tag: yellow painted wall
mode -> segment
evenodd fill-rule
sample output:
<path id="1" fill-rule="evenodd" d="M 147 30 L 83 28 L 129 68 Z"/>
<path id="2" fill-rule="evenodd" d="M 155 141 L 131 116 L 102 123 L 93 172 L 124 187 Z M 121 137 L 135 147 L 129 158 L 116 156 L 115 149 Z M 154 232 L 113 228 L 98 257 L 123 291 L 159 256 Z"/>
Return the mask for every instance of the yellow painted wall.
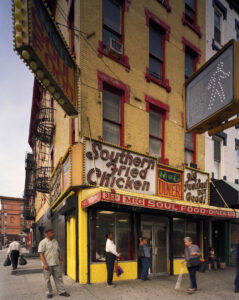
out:
<path id="1" fill-rule="evenodd" d="M 170 106 L 170 113 L 165 125 L 165 157 L 169 159 L 169 164 L 174 167 L 181 167 L 184 160 L 184 129 L 182 125 L 181 113 L 183 113 L 183 104 L 182 95 L 184 79 L 184 61 L 185 55 L 183 51 L 182 36 L 200 50 L 202 54 L 200 64 L 204 64 L 205 56 L 205 4 L 202 0 L 198 6 L 197 22 L 200 27 L 202 34 L 201 40 L 189 27 L 182 24 L 182 15 L 184 11 L 184 1 L 170 0 L 172 10 L 169 14 L 162 5 L 156 1 L 137 0 L 130 3 L 128 12 L 125 12 L 125 55 L 129 56 L 130 72 L 126 71 L 124 67 L 106 56 L 100 59 L 97 55 L 98 41 L 102 39 L 102 1 L 94 0 L 80 1 L 80 28 L 84 32 L 96 34 L 87 40 L 80 36 L 80 53 L 81 85 L 80 94 L 81 104 L 81 135 L 89 135 L 89 129 L 86 121 L 88 116 L 91 124 L 92 137 L 97 139 L 102 133 L 102 94 L 98 92 L 97 69 L 130 86 L 130 103 L 125 105 L 125 122 L 124 143 L 132 145 L 130 149 L 144 153 L 149 151 L 149 141 L 148 114 L 145 110 L 145 103 L 144 98 L 146 94 L 165 103 Z M 166 77 L 169 81 L 172 89 L 168 94 L 165 89 L 152 82 L 148 83 L 145 79 L 145 73 L 148 66 L 149 36 L 149 29 L 146 25 L 145 7 L 157 16 L 170 27 L 170 40 L 166 41 L 165 58 Z M 197 163 L 199 168 L 204 170 L 204 135 L 197 136 Z M 141 102 L 135 100 L 136 96 Z"/>
<path id="2" fill-rule="evenodd" d="M 137 278 L 137 262 L 119 262 L 119 266 L 124 270 L 124 273 L 119 276 L 121 277 L 117 277 L 115 272 L 114 271 L 113 277 L 113 281 L 138 279 Z M 106 282 L 107 280 L 107 273 L 106 264 L 104 263 L 96 263 L 90 265 L 90 277 L 91 283 L 95 283 Z"/>
<path id="3" fill-rule="evenodd" d="M 75 216 L 70 216 L 67 220 L 67 243 L 66 247 L 67 251 L 67 275 L 71 277 L 72 279 L 76 280 L 76 221 Z"/>
<path id="4" fill-rule="evenodd" d="M 81 202 L 82 196 L 80 191 L 78 195 L 79 205 L 78 218 L 79 226 L 78 231 L 79 229 L 79 240 L 77 241 L 79 244 L 79 281 L 82 285 L 87 283 L 88 275 L 88 271 L 87 266 L 88 262 L 87 247 L 87 210 L 81 208 Z"/>

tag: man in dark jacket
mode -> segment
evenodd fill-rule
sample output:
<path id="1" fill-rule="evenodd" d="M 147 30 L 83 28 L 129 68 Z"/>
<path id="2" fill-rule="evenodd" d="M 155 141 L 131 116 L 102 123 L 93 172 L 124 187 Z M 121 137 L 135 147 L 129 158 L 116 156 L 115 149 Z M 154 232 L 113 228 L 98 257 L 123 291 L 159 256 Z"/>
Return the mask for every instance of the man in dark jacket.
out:
<path id="1" fill-rule="evenodd" d="M 239 293 L 239 243 L 237 243 L 235 247 L 236 261 L 236 265 L 237 271 L 235 281 L 235 293 Z"/>

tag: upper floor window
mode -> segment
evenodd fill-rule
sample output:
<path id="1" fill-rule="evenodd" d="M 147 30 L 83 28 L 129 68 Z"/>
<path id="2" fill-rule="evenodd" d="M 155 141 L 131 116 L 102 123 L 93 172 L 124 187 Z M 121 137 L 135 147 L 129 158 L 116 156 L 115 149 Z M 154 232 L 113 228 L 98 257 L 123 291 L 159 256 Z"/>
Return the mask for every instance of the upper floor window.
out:
<path id="1" fill-rule="evenodd" d="M 156 25 L 153 23 L 150 24 L 149 37 L 149 74 L 161 81 L 163 79 L 162 76 L 163 74 L 162 69 L 164 61 L 163 58 L 163 41 L 164 31 Z"/>
<path id="2" fill-rule="evenodd" d="M 184 148 L 185 146 L 184 158 L 185 164 L 191 165 L 189 164 L 191 163 L 195 163 L 195 135 L 192 133 L 185 133 L 185 139 Z"/>
<path id="3" fill-rule="evenodd" d="M 121 26 L 121 22 L 122 4 L 120 1 L 112 0 L 103 0 L 103 47 L 106 48 L 108 47 L 110 39 L 117 40 L 115 41 L 121 42 L 122 35 Z"/>
<path id="4" fill-rule="evenodd" d="M 159 112 L 155 107 L 151 106 L 150 105 L 149 116 L 149 151 L 150 155 L 155 156 L 161 161 L 162 160 L 162 156 L 163 136 L 163 116 L 162 112 Z"/>
<path id="5" fill-rule="evenodd" d="M 236 150 L 236 168 L 238 168 L 239 170 L 239 148 L 237 149 Z"/>
<path id="6" fill-rule="evenodd" d="M 20 207 L 20 210 L 23 210 L 24 208 L 22 204 Z"/>
<path id="7" fill-rule="evenodd" d="M 121 137 L 121 131 L 122 127 L 121 120 L 121 96 L 119 93 L 110 91 L 106 89 L 104 89 L 103 94 L 103 139 L 104 141 L 109 142 L 113 144 L 120 145 Z"/>
<path id="8" fill-rule="evenodd" d="M 7 204 L 4 204 L 4 209 L 7 209 Z"/>
<path id="9" fill-rule="evenodd" d="M 182 21 L 183 25 L 186 25 L 189 26 L 201 39 L 201 35 L 200 28 L 197 24 L 197 0 L 185 0 L 185 10 L 183 14 Z"/>
<path id="10" fill-rule="evenodd" d="M 130 69 L 129 60 L 128 56 L 124 55 L 124 14 L 129 8 L 129 0 L 102 0 L 103 6 L 103 26 L 102 41 L 99 41 L 99 45 L 98 49 L 99 57 L 101 57 L 104 55 L 119 63 L 123 65 L 128 72 Z"/>
<path id="11" fill-rule="evenodd" d="M 157 0 L 158 2 L 164 6 L 167 10 L 169 13 L 171 10 L 171 8 L 169 4 L 169 0 Z"/>
<path id="12" fill-rule="evenodd" d="M 221 154 L 221 139 L 217 137 L 215 137 L 213 138 L 214 142 L 214 177 L 215 179 L 219 179 L 220 173 Z"/>
<path id="13" fill-rule="evenodd" d="M 186 20 L 192 24 L 194 24 L 196 20 L 196 15 L 195 4 L 195 0 L 185 0 L 185 16 Z"/>
<path id="14" fill-rule="evenodd" d="M 146 76 L 147 81 L 152 81 L 158 84 L 163 87 L 169 92 L 171 91 L 171 87 L 169 85 L 169 81 L 165 77 L 165 40 L 169 40 L 169 36 L 170 28 L 156 16 L 146 9 L 145 11 L 147 19 L 146 18 L 146 23 L 149 27 L 149 66 L 146 70 Z"/>
<path id="15" fill-rule="evenodd" d="M 185 54 L 185 80 L 186 80 L 193 74 L 196 69 L 196 59 L 197 57 L 194 51 L 193 51 L 188 47 L 186 47 Z"/>
<path id="16" fill-rule="evenodd" d="M 214 15 L 214 39 L 220 46 L 221 44 L 221 34 L 222 20 L 222 16 L 223 16 L 221 11 L 216 7 L 215 6 Z"/>

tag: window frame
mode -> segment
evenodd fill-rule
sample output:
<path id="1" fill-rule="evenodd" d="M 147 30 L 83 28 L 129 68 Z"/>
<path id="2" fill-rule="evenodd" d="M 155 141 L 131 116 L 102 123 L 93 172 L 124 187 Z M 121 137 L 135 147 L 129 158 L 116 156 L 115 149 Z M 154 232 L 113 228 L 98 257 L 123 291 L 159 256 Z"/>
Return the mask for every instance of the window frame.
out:
<path id="1" fill-rule="evenodd" d="M 98 82 L 98 91 L 103 92 L 105 86 L 106 86 L 112 90 L 110 91 L 116 91 L 116 93 L 121 93 L 121 121 L 120 143 L 120 145 L 119 146 L 127 148 L 129 147 L 124 145 L 124 107 L 125 103 L 129 103 L 130 101 L 130 87 L 122 82 L 113 78 L 106 74 L 100 71 L 97 72 Z M 102 134 L 103 132 L 103 107 L 102 109 Z M 100 135 L 99 139 L 103 142 L 103 138 Z"/>
<path id="2" fill-rule="evenodd" d="M 124 1 L 121 6 L 121 25 L 120 23 L 121 31 L 121 36 L 120 41 L 122 45 L 123 49 L 123 53 L 121 57 L 119 59 L 110 54 L 106 51 L 105 50 L 103 44 L 103 39 L 104 19 L 104 8 L 103 10 L 104 5 L 103 2 L 104 0 L 101 1 L 102 13 L 102 40 L 99 40 L 98 43 L 98 55 L 101 59 L 104 55 L 105 56 L 120 64 L 124 66 L 126 71 L 130 72 L 129 58 L 126 54 L 125 56 L 125 37 L 124 28 L 125 12 L 128 12 L 129 10 L 130 0 L 124 0 Z"/>
<path id="3" fill-rule="evenodd" d="M 221 46 L 222 44 L 222 26 L 223 14 L 220 9 L 216 6 L 215 5 L 214 12 L 214 37 L 213 35 L 214 41 L 215 43 Z M 215 33 L 215 28 L 220 31 L 220 42 L 216 40 Z M 215 23 L 215 17 L 216 13 L 219 18 L 220 20 L 220 28 L 217 27 Z"/>
<path id="4" fill-rule="evenodd" d="M 150 24 L 155 23 L 156 26 L 162 29 L 164 32 L 162 40 L 162 76 L 161 74 L 162 79 L 160 80 L 156 78 L 150 74 L 149 65 L 146 67 L 146 71 L 145 76 L 147 82 L 151 82 L 151 81 L 166 89 L 168 93 L 172 90 L 170 86 L 169 81 L 165 76 L 165 60 L 166 62 L 165 47 L 166 41 L 169 41 L 170 29 L 170 27 L 151 12 L 146 8 L 145 10 L 146 20 L 146 26 L 149 27 L 149 31 L 150 29 Z M 150 56 L 150 48 L 149 50 L 149 58 Z"/>
<path id="5" fill-rule="evenodd" d="M 166 8 L 167 12 L 171 12 L 171 7 L 169 3 L 169 0 L 157 0 L 158 4 L 159 3 Z"/>
<path id="6" fill-rule="evenodd" d="M 168 120 L 169 120 L 169 113 L 170 109 L 169 105 L 168 105 L 164 103 L 159 100 L 155 99 L 148 95 L 145 95 L 146 108 L 146 112 L 150 113 L 148 112 L 151 110 L 155 111 L 161 114 L 162 116 L 162 139 L 161 158 L 161 163 L 167 165 L 169 165 L 169 159 L 165 157 L 165 121 Z M 149 132 L 149 136 L 150 138 L 150 134 Z M 156 138 L 158 137 L 153 137 Z"/>
<path id="7" fill-rule="evenodd" d="M 184 162 L 185 160 L 185 152 L 187 151 L 193 154 L 193 159 L 192 163 L 196 164 L 197 157 L 196 153 L 196 149 L 197 141 L 196 134 L 193 134 L 193 149 L 187 148 L 185 145 L 185 133 L 184 136 Z M 184 163 L 185 165 L 185 162 Z"/>
<path id="8" fill-rule="evenodd" d="M 189 21 L 188 21 L 187 17 L 190 17 L 191 20 L 191 18 L 190 16 L 186 14 L 185 8 L 186 4 L 186 0 L 184 3 L 185 5 L 184 7 L 184 11 L 182 17 L 182 24 L 185 26 L 187 26 L 198 35 L 199 38 L 203 37 L 202 36 L 200 28 L 201 27 L 197 25 L 197 0 L 194 0 L 194 16 L 193 23 L 192 23 Z"/>

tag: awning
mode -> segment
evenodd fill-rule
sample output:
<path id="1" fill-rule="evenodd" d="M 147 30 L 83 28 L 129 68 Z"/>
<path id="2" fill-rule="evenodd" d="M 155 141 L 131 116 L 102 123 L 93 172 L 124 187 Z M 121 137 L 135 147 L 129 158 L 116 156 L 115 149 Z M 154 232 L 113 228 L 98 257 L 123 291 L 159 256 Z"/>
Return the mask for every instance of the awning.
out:
<path id="1" fill-rule="evenodd" d="M 220 196 L 216 190 L 215 186 L 219 192 L 229 207 L 239 207 L 239 185 L 230 182 L 225 180 L 213 180 L 213 181 L 215 188 L 212 184 L 210 186 L 210 201 L 211 205 L 217 206 L 219 207 L 223 207 L 225 206 Z"/>
<path id="2" fill-rule="evenodd" d="M 229 218 L 231 219 L 239 217 L 239 210 L 228 209 L 207 205 L 189 202 L 187 201 L 177 201 L 169 199 L 165 199 L 161 197 L 154 196 L 144 195 L 133 193 L 120 191 L 118 190 L 113 192 L 109 189 L 103 191 L 100 187 L 99 189 L 94 189 L 95 193 L 87 197 L 83 197 L 81 204 L 81 208 L 86 208 L 94 205 L 101 202 L 140 207 L 158 210 L 197 215 L 207 216 L 214 217 Z"/>

